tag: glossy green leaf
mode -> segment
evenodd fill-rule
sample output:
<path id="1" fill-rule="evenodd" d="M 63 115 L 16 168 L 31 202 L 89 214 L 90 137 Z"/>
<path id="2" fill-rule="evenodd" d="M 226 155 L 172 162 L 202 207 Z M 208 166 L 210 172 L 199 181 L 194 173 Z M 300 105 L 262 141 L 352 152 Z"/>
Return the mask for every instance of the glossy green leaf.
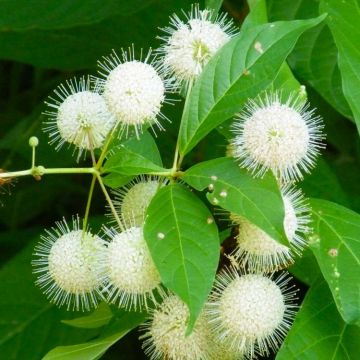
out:
<path id="1" fill-rule="evenodd" d="M 102 178 L 105 185 L 111 188 L 115 189 L 123 186 L 129 183 L 134 177 L 135 176 L 127 176 L 115 173 L 111 173 Z"/>
<path id="2" fill-rule="evenodd" d="M 360 131 L 360 53 L 359 49 L 360 29 L 358 25 L 360 21 L 360 6 L 358 0 L 337 1 L 339 0 L 321 0 L 321 10 L 329 14 L 327 22 L 333 35 L 339 52 L 338 57 L 339 66 L 342 77 L 342 87 L 346 98 L 349 104 L 355 119 L 359 133 Z"/>
<path id="3" fill-rule="evenodd" d="M 81 328 L 96 328 L 101 327 L 108 324 L 113 317 L 113 313 L 109 307 L 106 303 L 101 303 L 93 312 L 92 314 L 80 317 L 70 320 L 63 320 L 62 323 L 71 326 Z"/>
<path id="4" fill-rule="evenodd" d="M 145 319 L 145 314 L 141 313 L 130 312 L 126 313 L 124 312 L 123 316 L 111 327 L 111 331 L 107 332 L 98 338 L 85 343 L 67 346 L 60 346 L 55 348 L 46 354 L 43 360 L 95 360 L 105 353 L 107 349 L 127 334 L 131 330 L 141 324 Z"/>
<path id="5" fill-rule="evenodd" d="M 332 36 L 328 27 L 323 23 L 305 32 L 299 39 L 294 49 L 288 59 L 290 66 L 299 79 L 306 84 L 311 86 L 339 112 L 349 118 L 352 118 L 352 114 L 348 104 L 343 94 L 341 77 L 338 65 L 338 52 Z M 270 0 L 267 1 L 269 17 L 271 21 L 283 20 L 306 19 L 314 17 L 319 14 L 319 1 L 315 0 Z"/>
<path id="6" fill-rule="evenodd" d="M 211 9 L 213 12 L 213 17 L 216 18 L 216 16 L 219 12 L 222 4 L 223 2 L 223 0 L 205 0 L 205 8 L 207 9 Z"/>
<path id="7" fill-rule="evenodd" d="M 250 10 L 244 21 L 241 26 L 242 31 L 248 28 L 250 28 L 258 25 L 267 23 L 268 21 L 267 13 L 266 2 L 265 0 L 247 0 L 248 5 Z"/>
<path id="8" fill-rule="evenodd" d="M 103 173 L 115 173 L 124 176 L 143 174 L 150 174 L 154 172 L 161 172 L 165 171 L 161 164 L 161 158 L 156 144 L 153 138 L 147 131 L 139 138 L 141 139 L 133 138 L 113 148 L 103 168 Z"/>
<path id="9" fill-rule="evenodd" d="M 318 18 L 309 20 L 288 22 L 280 22 L 252 27 L 242 31 L 220 50 L 209 62 L 193 87 L 187 105 L 184 110 L 184 114 L 180 128 L 179 148 L 182 155 L 187 153 L 205 136 L 213 129 L 234 115 L 248 98 L 256 96 L 258 92 L 265 89 L 275 78 L 282 64 L 295 44 L 298 37 L 306 30 L 320 23 L 324 18 L 323 16 Z"/>
<path id="10" fill-rule="evenodd" d="M 306 285 L 311 286 L 317 279 L 321 274 L 319 266 L 315 257 L 311 250 L 307 247 L 302 253 L 301 256 L 296 259 L 295 263 L 291 265 L 288 269 L 289 272 Z"/>
<path id="11" fill-rule="evenodd" d="M 314 234 L 310 240 L 310 246 L 318 262 L 323 275 L 329 285 L 331 291 L 339 311 L 346 322 L 360 324 L 360 219 L 360 215 L 348 209 L 336 204 L 323 200 L 317 200 L 313 199 L 311 203 L 314 221 Z"/>
<path id="12" fill-rule="evenodd" d="M 360 328 L 356 326 L 346 324 L 338 313 L 330 292 L 325 281 L 320 278 L 309 290 L 301 307 L 294 323 L 289 333 L 277 355 L 275 360 L 300 360 L 353 360 L 357 358 L 360 351 Z"/>
<path id="13" fill-rule="evenodd" d="M 140 135 L 139 139 L 134 136 L 124 141 L 125 140 L 118 139 L 114 140 L 114 141 L 109 149 L 107 157 L 108 159 L 115 155 L 119 151 L 121 151 L 119 147 L 121 145 L 130 150 L 135 151 L 144 156 L 158 166 L 162 166 L 162 161 L 161 156 L 156 143 L 152 135 L 147 131 L 145 131 Z"/>
<path id="14" fill-rule="evenodd" d="M 285 97 L 292 93 L 301 91 L 300 84 L 296 78 L 295 78 L 286 62 L 284 62 L 281 67 L 278 74 L 272 83 L 270 84 L 269 89 L 276 90 L 281 90 L 281 94 L 285 96 Z M 268 18 L 266 2 L 265 0 L 247 0 L 250 10 L 248 15 L 245 19 L 242 25 L 241 29 L 242 31 L 247 28 L 253 27 L 257 25 L 264 24 L 268 22 Z"/>
<path id="15" fill-rule="evenodd" d="M 277 183 L 274 177 L 268 173 L 261 179 L 252 177 L 248 171 L 239 167 L 232 158 L 219 158 L 195 165 L 186 171 L 182 179 L 197 190 L 201 191 L 210 187 L 211 192 L 208 193 L 208 198 L 210 202 L 236 214 L 244 216 L 250 221 L 258 226 L 279 242 L 286 244 L 288 243 L 283 226 L 284 212 L 282 200 Z"/>
<path id="16" fill-rule="evenodd" d="M 3 266 L 0 272 L 0 358 L 5 360 L 15 360 L 19 359 L 34 360 L 38 360 L 42 358 L 45 353 L 58 344 L 65 345 L 75 342 L 80 342 L 87 341 L 98 334 L 98 330 L 76 329 L 62 324 L 61 320 L 65 318 L 69 318 L 74 315 L 65 310 L 61 310 L 50 304 L 46 298 L 34 284 L 34 278 L 31 267 L 31 255 L 35 244 L 32 243 L 15 257 Z"/>
<path id="17" fill-rule="evenodd" d="M 154 261 L 160 273 L 163 284 L 174 292 L 189 306 L 190 316 L 188 327 L 189 331 L 192 327 L 202 308 L 211 289 L 218 264 L 220 243 L 217 227 L 209 210 L 191 191 L 178 184 L 173 184 L 160 189 L 151 202 L 147 210 L 147 215 L 144 230 L 145 237 Z"/>
<path id="18" fill-rule="evenodd" d="M 305 194 L 310 197 L 319 198 L 335 202 L 348 207 L 349 205 L 349 199 L 336 174 L 324 157 L 319 157 L 316 167 L 312 170 L 311 174 L 305 176 L 305 180 L 301 183 L 301 187 Z"/>
<path id="19" fill-rule="evenodd" d="M 306 92 L 299 82 L 294 76 L 292 72 L 287 63 L 283 63 L 280 69 L 278 74 L 272 83 L 269 87 L 269 89 L 276 90 L 280 90 L 283 98 L 286 101 L 289 95 L 299 94 L 297 95 L 303 98 L 306 98 Z"/>

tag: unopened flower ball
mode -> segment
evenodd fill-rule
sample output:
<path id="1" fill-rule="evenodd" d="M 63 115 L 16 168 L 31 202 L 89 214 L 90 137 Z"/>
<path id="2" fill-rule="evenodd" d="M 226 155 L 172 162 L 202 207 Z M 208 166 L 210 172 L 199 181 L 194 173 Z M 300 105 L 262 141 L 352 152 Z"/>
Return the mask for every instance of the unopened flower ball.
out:
<path id="1" fill-rule="evenodd" d="M 150 318 L 142 327 L 143 335 L 139 338 L 144 340 L 143 347 L 147 355 L 153 360 L 167 359 L 170 360 L 206 360 L 210 359 L 211 335 L 206 319 L 202 313 L 197 319 L 191 334 L 186 335 L 187 326 L 190 314 L 186 304 L 179 298 L 175 295 L 168 295 L 159 307 L 151 312 Z"/>
<path id="2" fill-rule="evenodd" d="M 166 183 L 158 178 L 156 177 L 146 177 L 142 176 L 132 181 L 127 185 L 119 189 L 113 190 L 114 198 L 114 204 L 117 212 L 125 225 L 143 226 L 144 223 L 145 213 L 151 201 L 158 189 Z M 109 217 L 113 216 L 110 212 Z"/>
<path id="3" fill-rule="evenodd" d="M 143 228 L 134 226 L 121 232 L 111 229 L 107 233 L 110 239 L 106 253 L 106 258 L 105 262 L 107 274 L 106 283 L 106 294 L 108 301 L 129 310 L 133 309 L 137 310 L 141 310 L 148 307 L 149 300 L 156 304 L 154 293 L 156 291 L 161 294 L 160 281 L 160 274 L 156 268 L 144 238 Z"/>

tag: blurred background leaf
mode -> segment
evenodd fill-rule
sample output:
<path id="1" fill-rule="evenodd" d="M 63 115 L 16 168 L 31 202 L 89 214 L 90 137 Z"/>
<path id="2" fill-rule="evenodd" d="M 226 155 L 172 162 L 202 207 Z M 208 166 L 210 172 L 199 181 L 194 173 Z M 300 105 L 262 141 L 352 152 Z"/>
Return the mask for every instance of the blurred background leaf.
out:
<path id="1" fill-rule="evenodd" d="M 158 28 L 167 25 L 169 16 L 183 8 L 187 10 L 192 2 L 185 0 L 171 0 L 166 2 L 159 0 L 127 2 L 123 1 L 72 1 L 67 0 L 51 7 L 51 2 L 41 1 L 19 1 L 26 4 L 19 14 L 18 9 L 22 5 L 12 1 L 5 1 L 8 12 L 2 12 L 5 16 L 5 23 L 0 31 L 0 58 L 16 60 L 44 68 L 75 70 L 95 67 L 97 60 L 106 55 L 113 49 L 127 48 L 135 43 L 137 49 L 144 48 L 145 52 L 151 46 L 157 45 L 156 37 L 160 32 Z M 16 15 L 17 19 L 9 19 L 15 22 L 14 28 L 6 24 L 8 14 Z M 29 15 L 26 10 L 37 17 L 29 21 Z"/>
<path id="2" fill-rule="evenodd" d="M 98 332 L 97 330 L 81 330 L 62 324 L 60 321 L 65 318 L 79 316 L 75 313 L 72 313 L 57 309 L 54 305 L 50 304 L 40 290 L 34 286 L 34 278 L 31 271 L 31 254 L 33 250 L 34 242 L 32 237 L 28 239 L 29 245 L 1 269 L 0 274 L 0 354 L 3 359 L 14 360 L 23 359 L 34 360 L 38 360 L 48 351 L 57 345 L 61 344 L 65 345 L 75 342 L 80 342 L 90 339 L 95 336 Z"/>

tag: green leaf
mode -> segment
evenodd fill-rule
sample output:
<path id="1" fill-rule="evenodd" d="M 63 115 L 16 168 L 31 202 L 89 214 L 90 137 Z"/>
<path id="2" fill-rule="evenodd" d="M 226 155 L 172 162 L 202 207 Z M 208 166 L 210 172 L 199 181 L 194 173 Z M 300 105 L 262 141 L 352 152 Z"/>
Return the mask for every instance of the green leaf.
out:
<path id="1" fill-rule="evenodd" d="M 306 175 L 304 180 L 301 184 L 301 187 L 305 194 L 310 197 L 321 198 L 327 200 L 336 202 L 348 207 L 349 205 L 349 199 L 342 186 L 339 181 L 337 176 L 324 157 L 319 157 L 316 167 L 313 170 L 310 175 Z"/>
<path id="2" fill-rule="evenodd" d="M 127 334 L 127 333 L 140 324 L 145 320 L 145 314 L 141 313 L 129 312 L 123 315 L 112 327 L 111 333 L 106 333 L 95 340 L 85 343 L 67 346 L 60 346 L 55 348 L 45 355 L 44 360 L 53 360 L 57 359 L 62 360 L 95 360 L 105 353 L 107 349 Z"/>
<path id="3" fill-rule="evenodd" d="M 125 15 L 136 12 L 150 4 L 153 0 L 135 0 L 131 2 L 123 1 L 106 1 L 100 2 L 96 0 L 88 0 L 85 2 L 81 0 L 67 0 L 47 2 L 40 1 L 30 2 L 27 0 L 1 0 L 0 26 L 1 31 L 15 31 L 33 29 L 52 29 L 73 27 L 98 22 L 108 17 L 120 14 Z M 49 7 L 51 5 L 51 12 Z"/>
<path id="4" fill-rule="evenodd" d="M 47 301 L 46 297 L 35 286 L 30 263 L 34 245 L 32 242 L 29 246 L 6 264 L 2 268 L 0 272 L 0 354 L 0 358 L 8 360 L 24 359 L 29 360 L 40 360 L 45 353 L 58 344 L 66 345 L 75 342 L 82 342 L 94 337 L 98 334 L 98 330 L 77 329 L 61 324 L 60 320 L 73 315 L 65 310 L 58 309 Z"/>
<path id="5" fill-rule="evenodd" d="M 287 63 L 283 63 L 280 69 L 278 74 L 272 83 L 269 88 L 273 90 L 281 90 L 281 94 L 283 98 L 287 99 L 289 95 L 297 93 L 301 97 L 306 98 L 306 93 L 301 86 L 299 82 L 294 76 L 292 72 Z"/>
<path id="6" fill-rule="evenodd" d="M 301 255 L 301 257 L 297 258 L 294 264 L 289 267 L 288 271 L 298 279 L 310 287 L 317 279 L 321 273 L 317 262 L 315 257 L 310 249 L 306 248 Z"/>
<path id="7" fill-rule="evenodd" d="M 272 83 L 269 88 L 273 90 L 281 90 L 281 94 L 287 97 L 294 92 L 299 92 L 301 89 L 300 84 L 297 80 L 293 75 L 289 67 L 285 61 L 281 67 L 278 74 Z M 268 21 L 267 9 L 265 0 L 248 0 L 250 12 L 243 22 L 241 29 L 242 31 L 247 28 L 254 27 L 254 26 L 267 23 Z"/>
<path id="8" fill-rule="evenodd" d="M 207 195 L 210 202 L 238 215 L 242 215 L 262 229 L 273 238 L 281 243 L 288 245 L 288 241 L 283 229 L 284 210 L 281 195 L 276 181 L 274 177 L 268 173 L 262 178 L 253 178 L 249 172 L 239 167 L 232 158 L 220 158 L 197 164 L 186 171 L 182 179 L 197 190 L 201 191 L 208 187 L 212 183 L 213 190 Z"/>
<path id="9" fill-rule="evenodd" d="M 268 22 L 266 5 L 266 1 L 264 0 L 249 0 L 247 1 L 250 11 L 249 13 L 246 17 L 244 21 L 241 26 L 241 31 L 244 31 L 245 29 L 253 27 L 258 25 L 267 23 Z"/>
<path id="10" fill-rule="evenodd" d="M 55 2 L 51 6 L 45 1 L 30 1 L 22 0 L 21 3 L 27 3 L 25 13 L 30 8 L 37 8 L 34 3 L 42 3 L 43 12 L 39 14 L 38 20 L 45 13 L 43 26 L 51 27 L 50 20 L 54 21 L 56 29 L 43 30 L 32 26 L 31 19 L 25 20 L 23 18 L 19 20 L 27 29 L 23 31 L 14 31 L 14 29 L 4 28 L 0 32 L 0 58 L 14 60 L 32 64 L 39 67 L 72 70 L 95 68 L 97 60 L 109 54 L 112 49 L 119 50 L 122 46 L 126 48 L 132 43 L 136 44 L 136 48 L 139 53 L 141 48 L 147 49 L 151 46 L 157 47 L 159 43 L 155 40 L 159 32 L 158 27 L 168 26 L 169 15 L 175 11 L 179 12 L 182 8 L 186 9 L 191 4 L 190 0 L 152 0 L 150 5 L 145 7 L 151 1 L 114 1 L 108 0 L 107 2 L 94 0 L 88 1 L 79 0 L 75 1 L 67 0 L 66 3 L 76 8 L 76 4 L 82 4 L 73 14 L 66 11 L 66 17 L 52 12 L 54 8 L 60 8 L 63 2 Z M 1 13 L 5 18 L 14 19 L 19 12 L 20 6 L 17 1 L 6 0 L 14 10 L 10 14 L 1 7 Z M 63 28 L 62 24 L 77 21 L 78 17 L 80 21 L 74 28 Z M 93 10 L 89 9 L 82 16 L 76 17 L 89 4 L 97 3 Z M 125 12 L 120 14 L 116 11 L 111 11 L 115 9 L 128 8 L 133 13 Z M 80 22 L 84 17 L 88 18 L 89 22 Z M 110 15 L 105 18 L 106 13 Z M 2 6 L 4 1 L 0 1 Z"/>
<path id="11" fill-rule="evenodd" d="M 242 31 L 220 50 L 209 62 L 193 87 L 187 105 L 184 110 L 184 115 L 180 127 L 179 148 L 182 155 L 187 153 L 205 136 L 213 129 L 235 114 L 249 97 L 253 97 L 270 85 L 275 78 L 282 64 L 295 44 L 298 37 L 306 30 L 320 23 L 325 18 L 322 16 L 315 19 L 301 21 L 281 22 L 256 26 Z"/>
<path id="12" fill-rule="evenodd" d="M 166 171 L 161 164 L 161 158 L 156 144 L 153 138 L 147 131 L 139 139 L 133 138 L 112 149 L 103 168 L 103 172 L 107 173 L 109 172 L 119 174 L 122 176 L 127 176 L 132 175 L 157 173 Z"/>
<path id="13" fill-rule="evenodd" d="M 122 139 L 114 141 L 108 152 L 107 158 L 109 158 L 116 154 L 116 152 L 121 151 L 118 147 L 122 145 L 126 148 L 131 150 L 136 151 L 144 156 L 158 166 L 162 166 L 162 161 L 161 156 L 156 143 L 152 135 L 148 131 L 144 131 L 137 140 L 137 137 L 132 137 L 124 141 Z"/>
<path id="14" fill-rule="evenodd" d="M 113 317 L 113 313 L 109 307 L 106 303 L 101 303 L 98 307 L 92 314 L 85 316 L 80 317 L 70 320 L 62 320 L 62 324 L 63 323 L 70 326 L 81 328 L 96 328 L 101 327 L 108 324 Z"/>
<path id="15" fill-rule="evenodd" d="M 324 24 L 320 24 L 304 33 L 299 39 L 294 49 L 288 59 L 290 66 L 298 78 L 306 84 L 312 87 L 330 104 L 338 111 L 348 118 L 352 118 L 352 114 L 348 104 L 344 96 L 342 88 L 342 82 L 338 65 L 338 52 L 329 28 Z M 319 1 L 313 0 L 267 0 L 270 21 L 283 20 L 306 19 L 319 15 Z"/>
<path id="16" fill-rule="evenodd" d="M 359 133 L 360 131 L 360 53 L 359 49 L 360 29 L 358 25 L 360 20 L 360 9 L 359 2 L 355 0 L 340 1 L 336 0 L 321 0 L 321 10 L 329 14 L 327 22 L 333 35 L 339 52 L 338 57 L 339 66 L 342 77 L 342 87 L 346 98 L 349 104 L 355 119 Z"/>
<path id="17" fill-rule="evenodd" d="M 205 8 L 208 9 L 212 9 L 213 11 L 213 17 L 216 18 L 216 16 L 219 12 L 223 2 L 223 0 L 205 0 Z"/>
<path id="18" fill-rule="evenodd" d="M 111 188 L 115 189 L 123 186 L 129 183 L 134 177 L 135 176 L 126 176 L 119 174 L 115 173 L 111 173 L 102 178 L 105 185 Z"/>
<path id="19" fill-rule="evenodd" d="M 360 328 L 356 326 L 346 324 L 339 315 L 326 283 L 320 278 L 310 289 L 306 296 L 293 325 L 289 333 L 277 355 L 275 360 L 330 360 L 353 360 L 357 358 L 360 351 Z"/>
<path id="20" fill-rule="evenodd" d="M 318 262 L 323 275 L 329 285 L 331 291 L 339 311 L 342 316 L 347 323 L 360 325 L 360 219 L 360 215 L 348 209 L 336 204 L 323 200 L 311 200 L 314 220 L 314 234 L 311 239 L 310 246 Z"/>
<path id="21" fill-rule="evenodd" d="M 160 273 L 163 284 L 175 293 L 188 305 L 190 312 L 188 330 L 191 330 L 197 317 L 200 313 L 210 291 L 214 280 L 219 258 L 219 237 L 217 227 L 209 210 L 191 191 L 178 184 L 172 184 L 159 190 L 151 202 L 147 210 L 147 215 L 144 230 L 145 237 L 154 261 Z"/>

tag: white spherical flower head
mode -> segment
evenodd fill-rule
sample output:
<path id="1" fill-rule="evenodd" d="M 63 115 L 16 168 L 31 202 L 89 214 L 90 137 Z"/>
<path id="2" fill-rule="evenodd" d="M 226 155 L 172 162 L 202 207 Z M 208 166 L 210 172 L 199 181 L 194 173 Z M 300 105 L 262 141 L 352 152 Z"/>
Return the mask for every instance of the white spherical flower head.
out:
<path id="1" fill-rule="evenodd" d="M 245 360 L 245 355 L 246 351 L 242 351 L 231 349 L 230 347 L 223 343 L 219 342 L 219 340 L 213 334 L 211 341 L 211 345 L 209 349 L 209 360 L 220 360 L 218 359 L 225 360 Z"/>
<path id="2" fill-rule="evenodd" d="M 293 309 L 295 306 L 291 304 L 296 292 L 291 289 L 285 289 L 290 279 L 283 275 L 275 281 L 260 274 L 251 274 L 241 275 L 234 270 L 225 270 L 217 278 L 214 290 L 210 297 L 210 301 L 207 305 L 209 320 L 219 341 L 221 341 L 231 349 L 244 352 L 252 357 L 256 352 L 262 355 L 268 354 L 269 349 L 276 350 L 280 345 L 282 340 L 290 326 L 294 313 Z"/>
<path id="3" fill-rule="evenodd" d="M 155 177 L 140 177 L 122 188 L 113 191 L 114 196 L 115 194 L 114 204 L 118 214 L 126 225 L 143 226 L 145 214 L 146 210 L 157 191 L 164 183 L 164 182 Z M 111 211 L 108 216 L 112 217 Z"/>
<path id="4" fill-rule="evenodd" d="M 314 115 L 314 110 L 308 110 L 310 106 L 299 97 L 291 96 L 284 103 L 279 92 L 259 97 L 248 102 L 243 111 L 235 121 L 233 125 L 234 138 L 232 142 L 234 149 L 234 157 L 240 161 L 240 165 L 247 168 L 257 175 L 262 175 L 269 169 L 283 182 L 288 182 L 292 180 L 298 180 L 303 178 L 302 172 L 308 173 L 315 163 L 316 158 L 323 145 L 321 141 L 324 137 L 322 133 L 323 124 L 320 117 Z"/>
<path id="5" fill-rule="evenodd" d="M 49 119 L 46 123 L 45 131 L 49 132 L 50 140 L 51 143 L 58 143 L 57 148 L 60 148 L 65 142 L 75 145 L 79 150 L 79 155 L 84 150 L 90 150 L 99 148 L 103 145 L 104 140 L 115 124 L 115 120 L 109 111 L 107 106 L 103 98 L 98 92 L 96 87 L 92 89 L 89 79 L 81 78 L 78 82 L 75 80 L 70 80 L 64 85 L 60 85 L 55 91 L 56 98 L 50 98 L 51 102 L 47 102 L 47 105 L 56 110 L 45 112 Z"/>
<path id="6" fill-rule="evenodd" d="M 167 359 L 170 360 L 205 360 L 210 359 L 208 352 L 211 345 L 210 341 L 211 335 L 207 322 L 202 314 L 198 318 L 191 334 L 187 336 L 185 336 L 189 317 L 189 311 L 186 305 L 176 295 L 168 295 L 158 309 L 153 310 L 149 321 L 142 325 L 144 333 L 139 339 L 144 339 L 143 346 L 147 355 L 153 360 Z"/>
<path id="7" fill-rule="evenodd" d="M 287 186 L 282 189 L 282 195 L 285 213 L 284 224 L 285 233 L 290 243 L 290 247 L 281 244 L 255 225 L 245 218 L 231 213 L 230 217 L 235 224 L 239 225 L 239 233 L 236 238 L 237 242 L 237 246 L 233 254 L 238 261 L 247 265 L 250 271 L 271 272 L 286 267 L 294 261 L 294 255 L 300 256 L 303 249 L 306 244 L 305 234 L 309 231 L 310 214 L 310 210 L 300 190 Z"/>
<path id="8" fill-rule="evenodd" d="M 108 246 L 106 262 L 107 274 L 107 279 L 108 301 L 116 303 L 121 307 L 128 309 L 141 309 L 148 306 L 147 302 L 149 298 L 155 303 L 153 291 L 157 290 L 161 292 L 160 287 L 160 275 L 156 268 L 144 238 L 142 228 L 138 227 L 132 227 L 120 233 L 113 230 L 109 230 L 111 241 Z"/>
<path id="9" fill-rule="evenodd" d="M 80 230 L 78 218 L 74 223 L 73 230 L 70 230 L 65 222 L 56 224 L 59 227 L 52 232 L 48 231 L 48 235 L 42 238 L 42 242 L 36 246 L 33 263 L 34 267 L 34 273 L 39 274 L 38 278 L 36 282 L 44 291 L 50 300 L 59 306 L 66 305 L 68 309 L 77 309 L 88 310 L 92 307 L 96 306 L 98 302 L 98 297 L 101 297 L 100 288 L 102 284 L 104 276 L 104 265 L 105 243 L 102 239 L 87 232 Z"/>
<path id="10" fill-rule="evenodd" d="M 187 16 L 185 22 L 175 15 L 171 19 L 170 26 L 162 29 L 167 35 L 160 38 L 165 42 L 157 52 L 162 53 L 165 69 L 174 76 L 179 86 L 182 83 L 188 84 L 200 74 L 203 68 L 213 56 L 223 45 L 229 41 L 231 37 L 235 32 L 232 22 L 228 20 L 225 15 L 220 15 L 216 19 L 212 20 L 212 11 L 206 10 L 199 10 L 198 5 L 195 5 Z"/>
<path id="11" fill-rule="evenodd" d="M 137 136 L 143 125 L 151 125 L 155 124 L 159 129 L 163 129 L 157 118 L 165 118 L 161 113 L 161 108 L 165 100 L 165 93 L 171 89 L 171 84 L 168 80 L 164 80 L 162 76 L 161 66 L 153 60 L 151 60 L 151 51 L 143 61 L 134 59 L 134 49 L 131 54 L 123 53 L 122 60 L 114 53 L 104 59 L 100 66 L 103 72 L 104 79 L 102 80 L 103 96 L 111 112 L 115 117 L 120 129 L 128 131 L 129 127 L 134 128 Z"/>

